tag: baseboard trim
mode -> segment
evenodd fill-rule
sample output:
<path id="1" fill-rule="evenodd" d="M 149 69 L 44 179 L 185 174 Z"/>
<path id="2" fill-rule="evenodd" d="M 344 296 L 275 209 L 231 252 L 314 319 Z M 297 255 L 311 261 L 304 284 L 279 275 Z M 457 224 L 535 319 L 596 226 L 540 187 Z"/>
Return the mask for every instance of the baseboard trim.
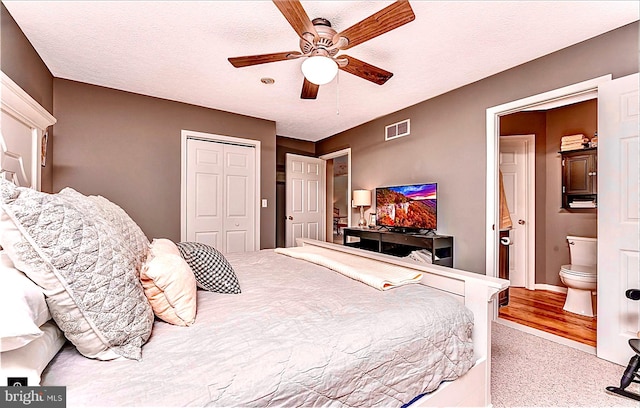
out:
<path id="1" fill-rule="evenodd" d="M 535 284 L 534 286 L 534 290 L 545 290 L 553 292 L 566 294 L 567 292 L 567 288 L 565 287 L 560 287 L 552 285 L 546 284 Z"/>

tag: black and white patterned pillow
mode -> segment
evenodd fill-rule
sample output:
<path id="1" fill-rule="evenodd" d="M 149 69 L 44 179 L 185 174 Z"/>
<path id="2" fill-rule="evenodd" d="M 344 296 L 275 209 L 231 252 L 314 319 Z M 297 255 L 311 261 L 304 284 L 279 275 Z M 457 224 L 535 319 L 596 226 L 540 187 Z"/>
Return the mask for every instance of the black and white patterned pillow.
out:
<path id="1" fill-rule="evenodd" d="M 241 292 L 237 277 L 232 267 L 222 253 L 221 253 L 213 247 L 202 243 L 192 242 L 181 242 L 176 244 L 182 256 L 191 268 L 195 276 L 198 287 L 214 292 L 236 294 Z"/>

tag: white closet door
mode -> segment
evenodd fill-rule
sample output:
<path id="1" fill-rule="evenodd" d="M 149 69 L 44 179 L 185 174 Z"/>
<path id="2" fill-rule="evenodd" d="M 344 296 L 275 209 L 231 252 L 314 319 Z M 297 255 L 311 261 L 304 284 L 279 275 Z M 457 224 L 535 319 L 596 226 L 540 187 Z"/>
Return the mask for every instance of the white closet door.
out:
<path id="1" fill-rule="evenodd" d="M 186 201 L 187 213 L 186 240 L 208 244 L 225 253 L 255 251 L 256 179 L 255 173 L 256 159 L 256 149 L 252 147 L 191 139 L 187 139 L 187 188 Z"/>
<path id="2" fill-rule="evenodd" d="M 254 251 L 255 233 L 254 229 L 255 217 L 254 208 L 256 200 L 255 193 L 255 149 L 247 146 L 224 145 L 224 205 L 225 209 L 224 226 L 224 247 L 227 253 L 238 252 Z"/>
<path id="3" fill-rule="evenodd" d="M 223 238 L 223 200 L 224 194 L 223 185 L 224 171 L 223 144 L 191 139 L 187 139 L 187 175 L 186 179 L 187 187 L 186 208 L 187 206 L 186 237 L 187 241 L 204 243 L 212 246 L 224 253 Z"/>

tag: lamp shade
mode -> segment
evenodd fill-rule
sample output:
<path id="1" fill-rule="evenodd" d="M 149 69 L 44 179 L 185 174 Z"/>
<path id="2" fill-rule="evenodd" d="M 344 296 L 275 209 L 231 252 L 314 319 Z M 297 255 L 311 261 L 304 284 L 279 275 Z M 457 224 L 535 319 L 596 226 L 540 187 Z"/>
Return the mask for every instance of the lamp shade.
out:
<path id="1" fill-rule="evenodd" d="M 354 190 L 353 193 L 353 205 L 356 206 L 370 206 L 371 204 L 371 191 L 367 190 Z"/>
<path id="2" fill-rule="evenodd" d="M 317 85 L 323 85 L 332 81 L 335 77 L 338 71 L 338 65 L 332 58 L 319 55 L 307 58 L 302 64 L 301 69 L 305 78 L 309 81 Z"/>

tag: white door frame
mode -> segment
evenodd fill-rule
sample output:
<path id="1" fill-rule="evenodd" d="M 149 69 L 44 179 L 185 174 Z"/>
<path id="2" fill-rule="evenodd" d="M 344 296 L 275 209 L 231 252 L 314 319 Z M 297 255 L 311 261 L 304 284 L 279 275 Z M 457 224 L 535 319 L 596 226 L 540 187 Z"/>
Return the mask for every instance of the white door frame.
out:
<path id="1" fill-rule="evenodd" d="M 524 141 L 526 149 L 526 172 L 525 177 L 526 181 L 525 196 L 521 198 L 525 201 L 525 207 L 526 221 L 524 225 L 526 241 L 525 246 L 525 285 L 526 289 L 535 290 L 535 199 L 536 195 L 535 182 L 535 134 L 527 135 L 514 135 L 500 136 L 500 138 L 507 138 L 510 140 Z M 512 222 L 517 222 L 517 220 L 512 220 Z"/>
<path id="2" fill-rule="evenodd" d="M 351 196 L 352 192 L 351 185 L 352 176 L 351 169 L 351 148 L 346 148 L 333 152 L 329 153 L 319 156 L 319 158 L 325 160 L 325 161 L 346 155 L 347 155 L 348 178 L 347 179 L 347 201 L 348 208 L 351 201 Z M 352 211 L 348 211 L 347 217 L 348 215 L 347 225 L 351 226 Z M 326 208 L 325 218 L 329 217 L 329 211 L 333 209 Z M 330 193 L 327 191 L 326 196 Z M 325 184 L 328 185 L 328 183 Z"/>
<path id="3" fill-rule="evenodd" d="M 254 147 L 256 151 L 255 164 L 255 175 L 256 179 L 255 186 L 255 196 L 254 209 L 255 213 L 254 222 L 254 228 L 255 232 L 254 236 L 255 250 L 260 250 L 260 235 L 261 231 L 260 226 L 261 179 L 260 174 L 261 142 L 256 140 L 213 134 L 187 130 L 181 130 L 181 187 L 180 210 L 180 231 L 181 241 L 186 241 L 186 224 L 187 216 L 186 212 L 187 192 L 187 139 L 190 138 L 213 142 L 224 143 L 245 146 Z"/>
<path id="4" fill-rule="evenodd" d="M 487 164 L 486 183 L 486 265 L 485 275 L 494 277 L 498 277 L 498 242 L 499 232 L 497 228 L 499 217 L 499 172 L 499 125 L 501 116 L 535 107 L 540 107 L 555 103 L 559 106 L 566 104 L 568 99 L 575 101 L 592 99 L 594 92 L 597 96 L 598 85 L 612 80 L 612 74 L 603 76 L 543 93 L 489 108 L 486 111 Z"/>

